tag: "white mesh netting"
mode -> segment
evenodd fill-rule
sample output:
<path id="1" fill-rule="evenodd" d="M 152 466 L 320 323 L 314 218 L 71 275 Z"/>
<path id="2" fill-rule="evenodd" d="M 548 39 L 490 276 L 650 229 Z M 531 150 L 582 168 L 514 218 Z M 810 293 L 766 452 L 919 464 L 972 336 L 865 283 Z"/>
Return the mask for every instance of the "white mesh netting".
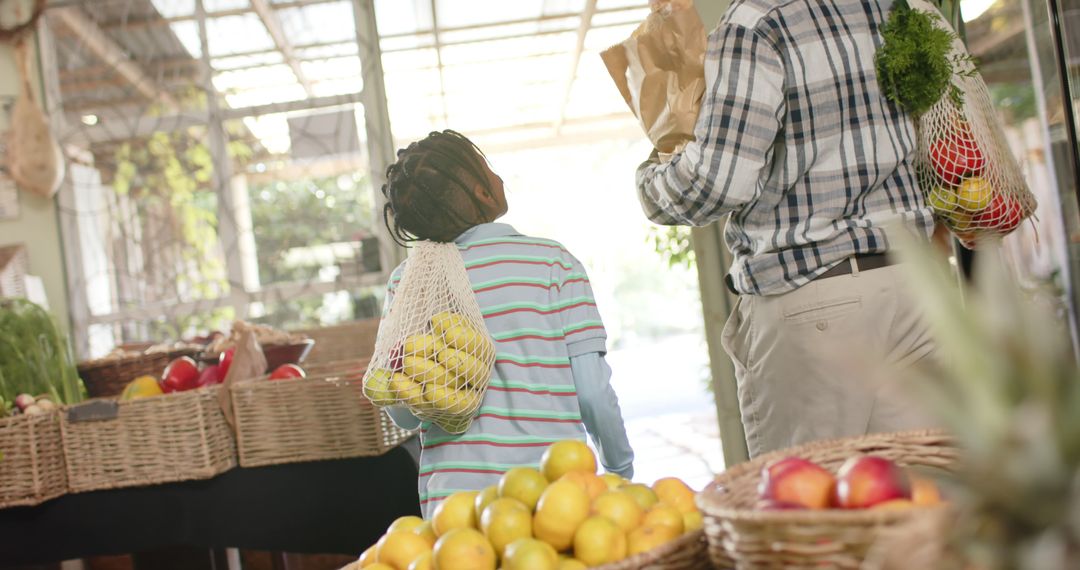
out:
<path id="1" fill-rule="evenodd" d="M 467 430 L 484 397 L 495 359 L 494 343 L 488 332 L 468 278 L 460 252 L 454 243 L 419 242 L 408 261 L 389 312 L 381 323 L 373 356 L 364 379 L 364 394 L 377 406 L 404 405 L 420 419 L 430 421 L 450 433 L 461 433 Z"/>
<path id="2" fill-rule="evenodd" d="M 980 241 L 1009 234 L 1036 210 L 1036 201 L 1026 184 L 1017 162 L 1010 150 L 996 114 L 986 85 L 970 59 L 961 39 L 955 35 L 950 57 L 954 63 L 954 83 L 962 99 L 960 105 L 947 93 L 916 121 L 917 144 L 916 167 L 920 185 L 928 204 L 936 215 L 967 248 L 975 248 Z M 907 0 L 910 8 L 930 13 L 936 25 L 953 33 L 952 29 L 936 8 L 924 0 Z"/>

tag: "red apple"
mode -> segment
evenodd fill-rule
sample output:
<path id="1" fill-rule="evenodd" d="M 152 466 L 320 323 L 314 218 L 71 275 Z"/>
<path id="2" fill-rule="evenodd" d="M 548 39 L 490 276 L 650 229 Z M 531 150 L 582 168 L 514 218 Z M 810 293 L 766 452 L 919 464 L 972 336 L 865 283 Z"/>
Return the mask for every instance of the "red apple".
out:
<path id="1" fill-rule="evenodd" d="M 967 126 L 961 126 L 957 131 L 930 144 L 930 159 L 932 167 L 944 184 L 957 187 L 964 178 L 979 175 L 985 167 L 986 159 Z"/>
<path id="2" fill-rule="evenodd" d="M 389 368 L 394 371 L 403 371 L 403 344 L 397 343 L 390 352 L 390 361 Z"/>
<path id="3" fill-rule="evenodd" d="M 197 365 L 193 359 L 185 356 L 176 359 L 169 363 L 164 372 L 160 384 L 163 392 L 168 393 L 187 390 L 198 387 L 198 382 L 200 375 Z"/>
<path id="4" fill-rule="evenodd" d="M 839 469 L 837 483 L 837 495 L 838 506 L 848 509 L 868 508 L 880 503 L 897 499 L 911 499 L 911 483 L 907 472 L 888 459 L 875 456 L 850 457 Z"/>
<path id="5" fill-rule="evenodd" d="M 302 378 L 306 376 L 305 372 L 298 366 L 294 364 L 284 364 L 275 369 L 271 374 L 269 378 L 271 380 L 278 380 L 294 378 Z"/>
<path id="6" fill-rule="evenodd" d="M 221 377 L 224 378 L 230 368 L 235 352 L 235 348 L 230 348 L 219 355 L 219 366 L 221 370 Z"/>
<path id="7" fill-rule="evenodd" d="M 30 406 L 35 404 L 35 398 L 29 394 L 24 393 L 18 395 L 15 399 L 15 404 L 20 411 L 24 411 Z"/>
<path id="8" fill-rule="evenodd" d="M 203 369 L 198 378 L 198 386 L 200 387 L 212 385 L 221 383 L 224 379 L 224 373 L 221 365 L 210 365 Z"/>
<path id="9" fill-rule="evenodd" d="M 797 457 L 789 457 L 770 464 L 763 468 L 758 490 L 762 499 L 779 503 L 791 503 L 812 509 L 824 509 L 830 506 L 835 480 L 831 473 L 814 463 Z"/>
<path id="10" fill-rule="evenodd" d="M 1002 234 L 1006 234 L 1012 231 L 1021 223 L 1024 218 L 1023 208 L 1017 199 L 998 193 L 993 196 L 989 205 L 974 217 L 972 223 L 978 227 L 992 228 Z"/>

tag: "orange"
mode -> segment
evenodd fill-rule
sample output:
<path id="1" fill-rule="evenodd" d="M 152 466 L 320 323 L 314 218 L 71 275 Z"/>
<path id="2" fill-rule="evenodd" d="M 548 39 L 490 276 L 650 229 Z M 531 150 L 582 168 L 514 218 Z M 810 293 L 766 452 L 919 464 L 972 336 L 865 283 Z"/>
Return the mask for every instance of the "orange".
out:
<path id="1" fill-rule="evenodd" d="M 520 538 L 532 538 L 532 513 L 523 503 L 511 498 L 499 498 L 492 502 L 484 511 L 480 520 L 480 529 L 489 540 L 498 556 L 503 557 L 505 547 Z"/>
<path id="2" fill-rule="evenodd" d="M 430 551 L 430 546 L 422 537 L 409 531 L 397 531 L 386 534 L 377 544 L 376 560 L 381 563 L 386 564 L 398 570 L 407 570 L 409 565 L 417 558 L 423 554 Z"/>
<path id="3" fill-rule="evenodd" d="M 618 490 L 621 492 L 629 493 L 638 503 L 644 510 L 648 510 L 659 501 L 657 496 L 654 491 L 647 486 L 642 484 L 633 483 L 621 486 Z"/>
<path id="4" fill-rule="evenodd" d="M 606 484 L 609 490 L 614 490 L 625 484 L 629 484 L 629 481 L 619 475 L 612 473 L 605 473 L 599 476 Z"/>
<path id="5" fill-rule="evenodd" d="M 665 503 L 675 507 L 681 512 L 689 512 L 697 509 L 695 502 L 695 492 L 691 489 L 681 480 L 673 477 L 668 477 L 657 480 L 653 485 L 652 488 L 661 503 Z"/>
<path id="6" fill-rule="evenodd" d="M 357 563 L 360 568 L 365 568 L 375 563 L 376 561 L 376 545 L 372 545 L 363 552 L 359 558 Z"/>
<path id="7" fill-rule="evenodd" d="M 640 526 L 666 526 L 675 530 L 677 534 L 681 534 L 685 529 L 684 514 L 669 504 L 659 503 L 645 513 Z"/>
<path id="8" fill-rule="evenodd" d="M 521 538 L 507 545 L 503 558 L 502 570 L 559 570 L 559 556 L 552 546 L 542 541 L 531 538 Z"/>
<path id="9" fill-rule="evenodd" d="M 541 458 L 540 469 L 548 481 L 555 481 L 567 473 L 573 471 L 582 471 L 595 474 L 597 470 L 597 462 L 594 454 L 582 440 L 563 440 L 554 443 L 545 451 Z"/>
<path id="10" fill-rule="evenodd" d="M 618 525 L 623 532 L 628 532 L 639 525 L 644 515 L 644 511 L 634 498 L 629 494 L 619 491 L 605 491 L 592 502 L 591 509 L 592 514 L 605 517 Z"/>
<path id="11" fill-rule="evenodd" d="M 439 537 L 433 552 L 434 570 L 496 570 L 496 554 L 490 542 L 477 530 L 470 528 L 456 528 Z"/>
<path id="12" fill-rule="evenodd" d="M 407 570 L 432 570 L 433 566 L 432 559 L 433 561 L 433 556 L 431 552 L 426 552 L 417 558 L 408 566 Z"/>
<path id="13" fill-rule="evenodd" d="M 566 556 L 561 556 L 559 562 L 558 570 L 587 570 L 587 566 L 579 560 Z"/>
<path id="14" fill-rule="evenodd" d="M 423 524 L 411 530 L 411 532 L 420 536 L 426 540 L 431 548 L 437 540 L 437 537 L 433 529 L 430 521 L 424 521 Z"/>
<path id="15" fill-rule="evenodd" d="M 582 487 L 587 493 L 591 499 L 594 499 L 604 492 L 608 490 L 607 484 L 596 474 L 583 471 L 572 471 L 562 476 L 559 480 L 568 480 Z"/>
<path id="16" fill-rule="evenodd" d="M 538 501 L 548 484 L 547 480 L 541 472 L 534 468 L 518 467 L 509 470 L 501 477 L 498 486 L 498 493 L 500 497 L 507 497 L 519 500 L 532 510 L 536 507 Z"/>
<path id="17" fill-rule="evenodd" d="M 556 481 L 545 490 L 538 503 L 533 521 L 533 530 L 535 537 L 545 541 L 559 551 L 567 550 L 573 543 L 575 533 L 578 527 L 589 515 L 589 501 L 587 493 L 575 484 L 568 481 Z"/>
<path id="18" fill-rule="evenodd" d="M 699 511 L 692 511 L 694 512 L 683 513 L 683 525 L 685 533 L 693 532 L 703 528 L 703 514 Z"/>
<path id="19" fill-rule="evenodd" d="M 627 536 L 627 551 L 630 556 L 651 550 L 679 537 L 681 532 L 672 527 L 664 525 L 643 525 L 630 532 Z"/>
<path id="20" fill-rule="evenodd" d="M 574 554 L 576 558 L 590 567 L 614 562 L 626 557 L 627 549 L 627 541 L 625 533 L 613 522 L 605 517 L 599 516 L 592 516 L 583 522 L 575 533 L 573 542 Z"/>
<path id="21" fill-rule="evenodd" d="M 940 493 L 936 485 L 932 480 L 920 477 L 911 477 L 912 489 L 912 501 L 915 505 L 922 506 L 930 506 L 940 504 L 942 501 Z"/>
<path id="22" fill-rule="evenodd" d="M 482 514 L 487 505 L 499 497 L 498 492 L 498 485 L 496 484 L 487 487 L 480 491 L 476 497 L 474 503 L 475 515 L 478 522 Z"/>
<path id="23" fill-rule="evenodd" d="M 477 524 L 474 507 L 475 498 L 478 493 L 474 491 L 462 491 L 453 494 L 442 501 L 435 510 L 431 520 L 434 533 L 439 537 L 456 528 L 475 528 Z"/>
<path id="24" fill-rule="evenodd" d="M 387 533 L 401 530 L 412 531 L 426 522 L 421 517 L 415 516 L 402 516 L 393 521 L 387 529 Z"/>

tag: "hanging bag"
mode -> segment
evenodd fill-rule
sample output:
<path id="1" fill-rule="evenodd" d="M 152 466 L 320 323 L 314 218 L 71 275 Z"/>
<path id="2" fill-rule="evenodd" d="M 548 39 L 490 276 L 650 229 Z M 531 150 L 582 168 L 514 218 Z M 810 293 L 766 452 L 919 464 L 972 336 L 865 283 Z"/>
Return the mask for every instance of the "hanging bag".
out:
<path id="1" fill-rule="evenodd" d="M 495 358 L 494 342 L 488 332 L 471 286 L 460 252 L 455 244 L 424 241 L 417 244 L 405 267 L 388 314 L 381 323 L 372 359 L 364 378 L 364 394 L 377 406 L 405 405 L 419 419 L 432 422 L 448 432 L 458 434 L 467 430 L 485 395 Z"/>
<path id="2" fill-rule="evenodd" d="M 919 183 L 926 201 L 938 219 L 968 248 L 975 248 L 980 241 L 1009 234 L 1034 213 L 1037 204 L 1022 175 L 1019 164 L 1009 148 L 986 85 L 961 40 L 935 6 L 924 0 L 899 1 L 883 30 L 884 42 L 877 59 L 879 77 L 888 97 L 914 115 L 917 139 L 915 165 Z"/>

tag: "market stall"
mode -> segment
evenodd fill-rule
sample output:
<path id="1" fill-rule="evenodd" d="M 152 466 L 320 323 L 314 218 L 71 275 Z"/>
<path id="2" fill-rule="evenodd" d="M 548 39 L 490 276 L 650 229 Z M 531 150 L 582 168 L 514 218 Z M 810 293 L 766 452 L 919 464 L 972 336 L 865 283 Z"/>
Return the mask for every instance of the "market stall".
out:
<path id="1" fill-rule="evenodd" d="M 11 91 L 11 138 L 0 144 L 0 553 L 0 566 L 54 565 L 66 560 L 182 547 L 341 555 L 355 559 L 348 570 L 683 570 L 776 568 L 1054 570 L 1080 567 L 1080 372 L 1068 341 L 1078 291 L 1017 290 L 1012 270 L 997 263 L 997 241 L 1011 235 L 1010 256 L 1023 256 L 1042 228 L 1063 252 L 1066 232 L 1045 220 L 1075 213 L 1042 183 L 1051 132 L 1028 136 L 1001 125 L 1002 108 L 1036 107 L 1044 128 L 1052 118 L 1045 89 L 1033 95 L 988 87 L 981 75 L 1013 77 L 1014 65 L 978 67 L 979 58 L 1020 48 L 1039 53 L 1036 1 L 1018 0 L 976 25 L 982 40 L 966 49 L 958 2 L 896 2 L 878 56 L 892 120 L 912 114 L 912 208 L 941 226 L 954 267 L 914 242 L 901 256 L 950 366 L 903 371 L 941 427 L 815 441 L 746 459 L 738 396 L 718 327 L 740 293 L 714 249 L 698 241 L 704 314 L 708 343 L 713 354 L 710 398 L 721 408 L 726 465 L 716 470 L 689 445 L 695 430 L 642 437 L 667 453 L 632 457 L 637 479 L 603 471 L 601 439 L 550 437 L 543 427 L 586 425 L 579 385 L 522 371 L 575 368 L 574 357 L 635 350 L 631 326 L 608 336 L 596 305 L 631 304 L 622 321 L 653 309 L 667 335 L 672 304 L 593 291 L 583 269 L 550 279 L 472 279 L 469 270 L 513 264 L 564 269 L 582 264 L 559 243 L 529 243 L 544 250 L 528 257 L 498 254 L 463 264 L 460 249 L 488 251 L 528 240 L 517 235 L 467 245 L 423 243 L 404 267 L 406 232 L 391 236 L 388 182 L 401 138 L 461 124 L 495 149 L 637 139 L 646 131 L 653 165 L 670 164 L 695 139 L 702 101 L 710 99 L 707 30 L 690 0 L 543 2 L 525 17 L 507 2 L 486 4 L 493 22 L 466 19 L 442 1 L 321 0 L 225 2 L 0 0 L 0 86 Z M 515 314 L 554 315 L 595 308 L 581 327 L 521 320 L 501 332 L 488 319 Z M 626 371 L 624 385 L 661 399 L 673 369 Z M 782 315 L 812 335 L 836 328 L 815 303 Z M 409 450 L 420 433 L 432 449 L 483 445 L 496 450 L 485 456 L 428 454 L 423 466 Z M 517 286 L 540 292 L 540 300 L 479 306 L 478 294 Z M 592 217 L 612 200 L 632 201 L 630 187 L 613 198 L 592 188 L 569 201 Z M 682 461 L 704 463 L 711 484 L 690 486 L 676 474 Z M 553 93 L 536 85 L 564 58 L 573 64 Z M 1068 284 L 1066 255 L 1041 275 L 1043 284 Z M 635 272 L 610 290 L 630 289 L 656 272 L 633 259 Z M 586 355 L 570 354 L 568 337 L 599 330 Z M 974 272 L 960 246 L 980 249 L 991 262 Z M 498 419 L 505 431 L 469 432 L 480 418 Z M 859 276 L 853 255 L 849 272 L 824 271 L 806 278 Z M 576 284 L 586 287 L 571 299 L 543 298 Z M 490 89 L 521 75 L 521 94 Z M 449 473 L 454 480 L 428 494 L 425 481 Z M 694 264 L 690 239 L 682 234 L 679 256 Z M 528 448 L 539 461 L 525 465 L 510 450 Z M 716 244 L 740 235 L 711 227 Z M 957 263 L 975 284 L 955 278 Z M 843 388 L 814 399 L 843 398 Z M 567 51 L 545 40 L 571 40 Z"/>

